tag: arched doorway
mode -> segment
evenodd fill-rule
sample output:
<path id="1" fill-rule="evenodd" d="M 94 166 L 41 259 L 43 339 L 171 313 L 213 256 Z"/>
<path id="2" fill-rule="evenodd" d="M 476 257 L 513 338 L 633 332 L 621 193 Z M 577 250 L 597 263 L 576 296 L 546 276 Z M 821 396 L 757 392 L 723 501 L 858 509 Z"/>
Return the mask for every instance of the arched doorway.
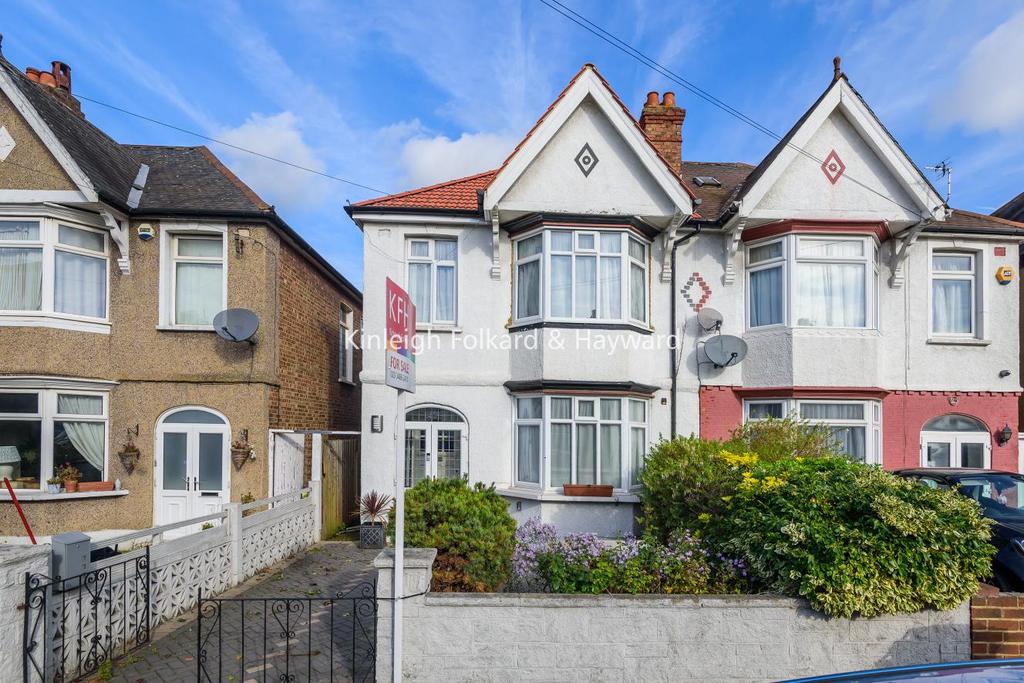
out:
<path id="1" fill-rule="evenodd" d="M 991 460 L 991 437 L 986 426 L 980 420 L 959 414 L 947 414 L 934 418 L 925 424 L 921 433 L 921 449 L 922 467 L 932 467 L 990 468 Z"/>
<path id="2" fill-rule="evenodd" d="M 423 478 L 456 478 L 467 474 L 466 442 L 468 425 L 464 417 L 453 409 L 435 405 L 421 405 L 409 409 L 406 414 L 405 437 L 405 487 L 411 487 Z"/>
<path id="3" fill-rule="evenodd" d="M 154 506 L 154 524 L 159 526 L 218 512 L 229 499 L 229 461 L 230 429 L 227 419 L 221 414 L 204 407 L 179 407 L 166 413 L 157 421 L 154 478 L 155 493 Z M 198 525 L 191 525 L 164 534 L 166 539 L 198 531 Z"/>

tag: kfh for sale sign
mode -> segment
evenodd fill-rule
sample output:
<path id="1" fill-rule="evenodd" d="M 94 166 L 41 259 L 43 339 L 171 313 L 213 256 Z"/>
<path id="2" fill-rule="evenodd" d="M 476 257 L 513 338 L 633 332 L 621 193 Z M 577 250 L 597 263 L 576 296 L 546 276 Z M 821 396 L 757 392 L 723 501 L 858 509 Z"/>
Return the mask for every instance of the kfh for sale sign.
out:
<path id="1" fill-rule="evenodd" d="M 386 283 L 386 385 L 405 391 L 415 393 L 415 357 L 413 345 L 415 333 L 415 309 L 408 294 L 388 277 Z"/>

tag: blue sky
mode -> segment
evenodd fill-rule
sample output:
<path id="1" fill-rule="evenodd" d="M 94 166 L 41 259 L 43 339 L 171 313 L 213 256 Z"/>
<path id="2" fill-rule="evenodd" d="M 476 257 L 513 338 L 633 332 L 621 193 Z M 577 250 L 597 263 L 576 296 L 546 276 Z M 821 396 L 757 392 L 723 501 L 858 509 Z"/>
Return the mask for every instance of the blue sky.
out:
<path id="1" fill-rule="evenodd" d="M 231 2 L 70 3 L 6 0 L 3 52 L 15 65 L 43 67 L 55 58 L 70 63 L 77 93 L 392 193 L 497 166 L 584 61 L 593 61 L 636 114 L 647 90 L 675 90 L 688 111 L 684 128 L 684 159 L 758 162 L 774 141 L 709 105 L 579 28 L 536 0 L 481 2 Z M 975 2 L 805 2 L 800 0 L 701 2 L 563 0 L 566 4 L 776 132 L 784 133 L 830 82 L 833 55 L 840 54 L 850 80 L 921 167 L 949 158 L 954 168 L 953 205 L 987 213 L 1024 189 L 1024 39 L 1024 5 L 1018 0 Z M 211 144 L 212 149 L 357 285 L 363 281 L 361 235 L 342 210 L 343 203 L 373 196 L 372 192 L 314 176 Z M 84 102 L 87 117 L 122 143 L 201 144 L 197 139 Z"/>

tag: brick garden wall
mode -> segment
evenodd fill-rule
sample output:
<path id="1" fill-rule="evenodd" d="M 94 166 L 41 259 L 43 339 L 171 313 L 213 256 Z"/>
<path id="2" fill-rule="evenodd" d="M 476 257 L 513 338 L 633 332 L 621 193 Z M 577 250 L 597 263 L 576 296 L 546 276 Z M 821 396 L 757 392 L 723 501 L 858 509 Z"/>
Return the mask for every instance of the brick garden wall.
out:
<path id="1" fill-rule="evenodd" d="M 993 589 L 979 593 L 971 602 L 971 625 L 972 657 L 977 659 L 1018 657 L 1024 654 L 1024 594 L 998 593 Z"/>

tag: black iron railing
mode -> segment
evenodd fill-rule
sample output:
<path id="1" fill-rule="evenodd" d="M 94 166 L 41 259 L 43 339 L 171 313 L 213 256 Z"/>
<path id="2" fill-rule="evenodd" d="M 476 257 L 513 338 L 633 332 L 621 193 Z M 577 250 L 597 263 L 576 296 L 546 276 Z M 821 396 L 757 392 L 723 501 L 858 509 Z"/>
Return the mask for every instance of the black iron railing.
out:
<path id="1" fill-rule="evenodd" d="M 96 674 L 105 662 L 125 654 L 150 640 L 150 591 L 149 547 L 126 554 L 123 559 L 105 560 L 92 570 L 76 576 L 52 578 L 38 574 L 26 574 L 23 669 L 23 682 L 73 681 Z"/>
<path id="2" fill-rule="evenodd" d="M 229 680 L 246 681 L 375 681 L 377 603 L 373 583 L 365 583 L 347 592 L 330 597 L 271 598 L 199 598 L 197 630 L 197 681 L 204 683 Z"/>

